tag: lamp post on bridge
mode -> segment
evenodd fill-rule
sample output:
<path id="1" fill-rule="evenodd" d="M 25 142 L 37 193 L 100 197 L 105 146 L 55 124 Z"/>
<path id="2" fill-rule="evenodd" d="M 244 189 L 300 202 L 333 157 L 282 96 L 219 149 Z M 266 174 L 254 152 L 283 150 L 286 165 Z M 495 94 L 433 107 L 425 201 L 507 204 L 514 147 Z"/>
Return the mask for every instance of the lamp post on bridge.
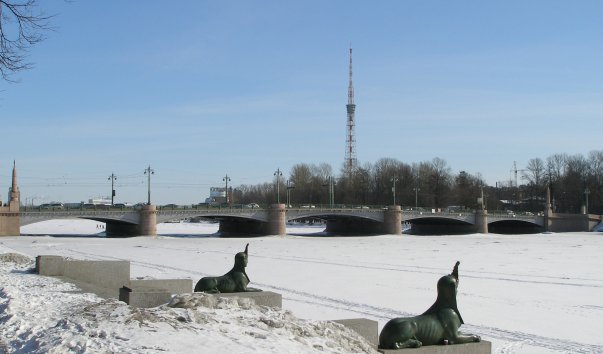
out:
<path id="1" fill-rule="evenodd" d="M 589 188 L 587 186 L 584 191 L 585 199 L 585 213 L 588 214 L 589 214 L 588 209 L 589 211 L 589 203 L 588 199 L 590 192 Z"/>
<path id="2" fill-rule="evenodd" d="M 418 206 L 418 191 L 420 191 L 420 188 L 416 187 L 413 188 L 413 189 L 415 192 L 415 207 L 417 210 Z"/>
<path id="3" fill-rule="evenodd" d="M 396 205 L 396 182 L 400 180 L 396 177 L 394 177 L 390 179 L 393 183 L 392 191 L 393 195 L 393 205 Z"/>
<path id="4" fill-rule="evenodd" d="M 334 178 L 331 176 L 329 176 L 328 179 L 328 183 L 321 185 L 324 187 L 328 187 L 329 197 L 329 204 L 331 209 L 333 208 L 334 204 L 334 184 L 335 186 Z"/>
<path id="5" fill-rule="evenodd" d="M 286 183 L 286 192 L 287 190 L 286 199 L 287 197 L 286 203 L 287 203 L 286 207 L 290 207 L 290 191 L 295 188 L 295 187 L 291 185 L 291 181 L 289 180 L 287 180 Z"/>
<path id="6" fill-rule="evenodd" d="M 26 206 L 28 205 L 27 201 L 29 198 L 29 206 L 33 207 L 36 199 L 43 199 L 46 197 L 44 196 L 39 196 L 35 195 L 37 196 L 27 197 L 26 200 Z"/>
<path id="7" fill-rule="evenodd" d="M 154 174 L 154 170 L 151 169 L 150 164 L 146 170 L 145 168 L 144 174 L 148 176 L 148 200 L 147 205 L 151 205 L 151 191 L 150 186 L 151 174 Z"/>
<path id="8" fill-rule="evenodd" d="M 330 208 L 332 209 L 334 206 L 334 202 L 335 190 L 334 192 L 335 182 L 333 176 L 329 176 L 330 188 Z"/>
<path id="9" fill-rule="evenodd" d="M 114 198 L 116 194 L 114 187 L 114 182 L 116 179 L 116 177 L 113 172 L 108 178 L 111 182 L 111 206 L 115 205 L 114 204 Z"/>
<path id="10" fill-rule="evenodd" d="M 229 205 L 230 205 L 228 197 L 228 182 L 231 180 L 227 174 L 226 175 L 223 179 L 224 182 L 225 180 L 225 190 L 226 204 Z"/>
<path id="11" fill-rule="evenodd" d="M 275 170 L 274 176 L 276 176 L 277 195 L 277 204 L 280 204 L 280 177 L 283 175 L 279 167 L 276 172 Z"/>

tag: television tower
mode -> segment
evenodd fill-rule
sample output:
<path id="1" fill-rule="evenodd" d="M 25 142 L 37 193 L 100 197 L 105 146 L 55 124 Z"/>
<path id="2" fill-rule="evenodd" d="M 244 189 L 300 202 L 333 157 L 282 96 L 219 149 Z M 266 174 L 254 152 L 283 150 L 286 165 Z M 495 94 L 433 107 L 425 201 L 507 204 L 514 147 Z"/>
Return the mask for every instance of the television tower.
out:
<path id="1" fill-rule="evenodd" d="M 352 80 L 352 49 L 350 46 L 349 53 L 350 56 L 349 61 L 349 75 L 348 98 L 348 102 L 346 106 L 347 110 L 347 124 L 346 141 L 345 164 L 345 170 L 349 179 L 351 179 L 353 171 L 356 166 L 355 138 L 354 133 L 355 122 L 354 118 L 356 105 L 354 103 L 354 92 Z"/>

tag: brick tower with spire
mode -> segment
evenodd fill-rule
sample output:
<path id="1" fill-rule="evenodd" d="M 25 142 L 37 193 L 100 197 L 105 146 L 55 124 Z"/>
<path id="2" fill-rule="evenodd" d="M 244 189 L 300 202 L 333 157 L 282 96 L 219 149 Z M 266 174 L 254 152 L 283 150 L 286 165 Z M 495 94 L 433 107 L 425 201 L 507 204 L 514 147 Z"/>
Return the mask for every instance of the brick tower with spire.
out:
<path id="1" fill-rule="evenodd" d="M 16 169 L 16 163 L 17 162 L 13 161 L 12 182 L 9 192 L 10 199 L 9 200 L 9 205 L 14 202 L 18 205 L 20 204 L 20 194 L 19 189 L 17 184 Z"/>
<path id="2" fill-rule="evenodd" d="M 0 200 L 0 236 L 20 236 L 20 215 L 19 211 L 20 203 L 20 192 L 17 184 L 16 171 L 16 163 L 13 161 L 12 181 L 11 186 L 9 189 L 9 199 L 7 205 L 2 205 Z"/>

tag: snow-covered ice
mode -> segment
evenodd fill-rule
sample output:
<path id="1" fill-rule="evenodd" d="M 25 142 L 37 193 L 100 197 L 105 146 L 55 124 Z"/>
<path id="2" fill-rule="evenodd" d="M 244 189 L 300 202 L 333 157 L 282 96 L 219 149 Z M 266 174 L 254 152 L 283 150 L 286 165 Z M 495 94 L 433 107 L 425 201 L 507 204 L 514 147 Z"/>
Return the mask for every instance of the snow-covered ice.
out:
<path id="1" fill-rule="evenodd" d="M 354 333 L 322 320 L 364 317 L 378 321 L 380 329 L 390 318 L 420 314 L 432 304 L 436 296 L 435 282 L 443 275 L 449 274 L 456 260 L 460 261 L 459 308 L 465 322 L 461 331 L 477 334 L 492 342 L 494 353 L 603 353 L 600 320 L 603 316 L 603 261 L 600 255 L 603 244 L 603 234 L 596 232 L 519 235 L 402 236 L 340 237 L 278 236 L 251 238 L 213 238 L 217 224 L 158 224 L 160 236 L 127 238 L 25 236 L 0 238 L 0 254 L 15 253 L 33 257 L 42 254 L 62 255 L 79 259 L 130 260 L 132 277 L 188 277 L 195 282 L 202 276 L 223 274 L 231 268 L 235 254 L 250 243 L 248 273 L 251 280 L 250 286 L 282 293 L 284 311 L 269 310 L 246 303 L 232 302 L 191 304 L 184 295 L 174 300 L 184 307 L 163 306 L 148 310 L 134 309 L 116 300 L 103 300 L 94 295 L 69 292 L 72 286 L 51 278 L 37 276 L 27 271 L 33 264 L 15 263 L 15 257 L 0 262 L 0 352 L 64 352 L 188 352 L 193 351 L 246 353 L 361 352 L 371 350 Z M 93 234 L 102 231 L 96 222 L 57 220 L 23 227 L 22 233 Z M 289 227 L 287 233 L 298 235 L 309 232 L 307 227 Z"/>

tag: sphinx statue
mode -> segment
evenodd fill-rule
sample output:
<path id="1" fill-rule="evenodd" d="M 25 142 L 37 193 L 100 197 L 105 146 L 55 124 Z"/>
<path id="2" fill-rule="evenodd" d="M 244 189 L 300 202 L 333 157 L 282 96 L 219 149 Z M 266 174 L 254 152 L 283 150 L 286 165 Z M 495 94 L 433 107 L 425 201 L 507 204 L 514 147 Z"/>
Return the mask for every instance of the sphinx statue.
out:
<path id="1" fill-rule="evenodd" d="M 245 270 L 248 262 L 248 248 L 249 244 L 247 244 L 244 252 L 240 252 L 235 255 L 235 262 L 233 268 L 228 272 L 222 276 L 208 277 L 204 277 L 199 280 L 195 286 L 194 292 L 219 293 L 248 292 L 257 291 L 261 291 L 263 290 L 247 287 L 250 281 L 250 280 Z"/>
<path id="2" fill-rule="evenodd" d="M 425 345 L 458 344 L 482 341 L 479 335 L 463 334 L 458 331 L 459 327 L 464 323 L 461 315 L 457 307 L 456 297 L 459 280 L 458 267 L 461 262 L 457 261 L 451 274 L 441 277 L 437 284 L 437 299 L 431 307 L 421 315 L 407 318 L 395 318 L 386 323 L 379 336 L 379 349 L 388 349 L 417 348 Z"/>

